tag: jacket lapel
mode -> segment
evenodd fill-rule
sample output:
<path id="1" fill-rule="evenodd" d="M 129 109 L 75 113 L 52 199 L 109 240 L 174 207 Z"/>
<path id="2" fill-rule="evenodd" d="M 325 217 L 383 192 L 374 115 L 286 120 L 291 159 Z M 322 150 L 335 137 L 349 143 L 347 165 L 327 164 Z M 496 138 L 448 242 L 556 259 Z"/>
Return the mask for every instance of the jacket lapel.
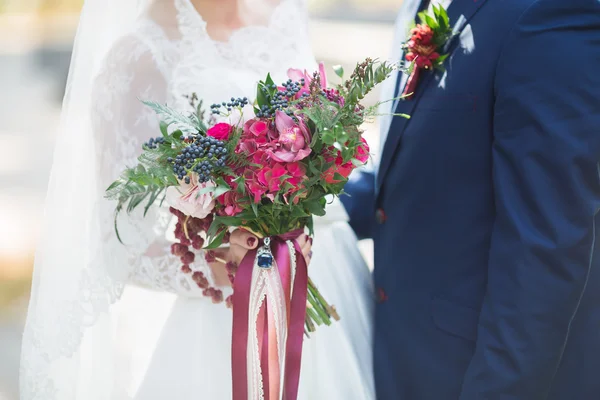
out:
<path id="1" fill-rule="evenodd" d="M 461 33 L 486 0 L 453 0 L 447 10 L 450 21 L 454 23 L 453 28 L 454 35 L 445 46 L 444 53 L 452 54 L 459 42 L 459 37 Z M 393 117 L 382 153 L 381 160 L 377 176 L 376 192 L 379 193 L 384 179 L 393 160 L 396 155 L 401 138 L 408 126 L 411 120 L 401 117 Z M 422 73 L 416 91 L 411 100 L 400 100 L 394 112 L 411 115 L 413 114 L 429 81 L 435 76 L 435 72 L 431 71 Z"/>

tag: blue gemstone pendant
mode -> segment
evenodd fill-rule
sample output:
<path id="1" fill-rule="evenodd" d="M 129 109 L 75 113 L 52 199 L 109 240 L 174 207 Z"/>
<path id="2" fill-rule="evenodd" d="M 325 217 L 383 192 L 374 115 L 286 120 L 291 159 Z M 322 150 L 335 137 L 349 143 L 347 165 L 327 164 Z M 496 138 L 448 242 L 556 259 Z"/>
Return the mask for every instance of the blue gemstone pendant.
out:
<path id="1" fill-rule="evenodd" d="M 270 245 L 270 238 L 264 238 L 264 245 L 259 249 L 257 253 L 256 264 L 261 268 L 266 269 L 270 269 L 273 265 L 274 258 L 271 252 Z"/>

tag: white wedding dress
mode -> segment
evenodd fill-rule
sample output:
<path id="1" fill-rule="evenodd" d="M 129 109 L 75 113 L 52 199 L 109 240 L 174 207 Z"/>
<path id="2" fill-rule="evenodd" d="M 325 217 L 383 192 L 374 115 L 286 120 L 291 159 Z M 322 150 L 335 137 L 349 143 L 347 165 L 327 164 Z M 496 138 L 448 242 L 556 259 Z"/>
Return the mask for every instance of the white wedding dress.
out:
<path id="1" fill-rule="evenodd" d="M 93 346 L 95 333 L 69 332 L 80 325 L 85 326 L 91 314 L 85 307 L 71 304 L 58 321 L 43 321 L 45 304 L 38 300 L 30 306 L 28 325 L 24 337 L 21 378 L 21 400 L 164 400 L 231 399 L 231 342 L 232 312 L 223 304 L 215 305 L 205 297 L 188 274 L 181 272 L 179 261 L 168 253 L 171 216 L 166 208 L 154 207 L 144 219 L 139 212 L 120 220 L 120 226 L 127 248 L 116 242 L 112 221 L 113 204 L 100 201 L 97 206 L 101 217 L 98 237 L 105 249 L 115 249 L 96 258 L 112 265 L 91 264 L 76 287 L 81 304 L 89 304 L 99 310 L 110 310 L 112 332 L 109 350 L 104 351 Z M 208 36 L 205 22 L 189 0 L 161 0 L 149 6 L 127 33 L 111 46 L 94 81 L 90 105 L 97 164 L 101 177 L 100 188 L 106 188 L 125 166 L 134 164 L 144 141 L 159 135 L 157 117 L 137 99 L 145 99 L 165 103 L 182 110 L 190 108 L 185 96 L 196 92 L 207 106 L 234 97 L 254 97 L 255 83 L 270 72 L 277 83 L 287 80 L 286 71 L 290 67 L 312 70 L 316 68 L 307 33 L 307 14 L 303 0 L 282 0 L 273 12 L 268 26 L 245 27 L 235 31 L 227 42 L 216 42 Z M 375 399 L 371 356 L 373 293 L 370 273 L 357 247 L 357 240 L 347 222 L 348 217 L 337 199 L 327 208 L 327 216 L 315 220 L 314 256 L 308 272 L 325 297 L 337 308 L 342 319 L 330 327 L 321 327 L 304 343 L 299 399 L 366 400 Z M 123 277 L 124 287 L 111 283 L 110 298 L 104 302 L 102 282 L 93 280 L 103 268 Z M 209 270 L 200 253 L 191 267 L 209 274 Z M 95 317 L 92 324 L 102 325 Z"/>

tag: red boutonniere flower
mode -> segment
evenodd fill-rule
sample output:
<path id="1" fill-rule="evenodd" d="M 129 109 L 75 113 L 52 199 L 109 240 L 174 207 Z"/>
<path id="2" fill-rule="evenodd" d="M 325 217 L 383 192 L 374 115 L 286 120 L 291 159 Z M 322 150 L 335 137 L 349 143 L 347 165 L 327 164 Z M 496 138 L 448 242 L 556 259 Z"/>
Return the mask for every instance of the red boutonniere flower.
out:
<path id="1" fill-rule="evenodd" d="M 403 46 L 405 53 L 405 60 L 411 63 L 409 70 L 409 78 L 402 94 L 403 98 L 410 99 L 414 93 L 422 70 L 443 69 L 443 63 L 449 54 L 440 54 L 443 48 L 450 38 L 452 34 L 452 28 L 450 27 L 448 15 L 443 7 L 438 5 L 433 7 L 433 12 L 422 11 L 418 16 L 421 23 L 416 25 L 411 31 L 411 35 L 409 39 Z"/>

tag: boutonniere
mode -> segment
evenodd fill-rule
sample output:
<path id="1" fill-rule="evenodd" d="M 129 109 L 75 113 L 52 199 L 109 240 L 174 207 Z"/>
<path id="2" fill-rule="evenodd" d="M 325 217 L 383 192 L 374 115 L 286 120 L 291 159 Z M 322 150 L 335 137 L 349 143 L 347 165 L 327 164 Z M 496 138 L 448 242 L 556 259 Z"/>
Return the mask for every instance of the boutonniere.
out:
<path id="1" fill-rule="evenodd" d="M 411 29 L 409 40 L 402 45 L 405 53 L 405 60 L 411 63 L 407 71 L 409 77 L 401 97 L 409 100 L 415 92 L 421 71 L 436 69 L 444 71 L 443 63 L 449 54 L 442 54 L 442 50 L 452 35 L 452 30 L 446 10 L 441 5 L 433 5 L 432 12 L 428 11 L 419 12 L 418 17 L 421 22 Z"/>

